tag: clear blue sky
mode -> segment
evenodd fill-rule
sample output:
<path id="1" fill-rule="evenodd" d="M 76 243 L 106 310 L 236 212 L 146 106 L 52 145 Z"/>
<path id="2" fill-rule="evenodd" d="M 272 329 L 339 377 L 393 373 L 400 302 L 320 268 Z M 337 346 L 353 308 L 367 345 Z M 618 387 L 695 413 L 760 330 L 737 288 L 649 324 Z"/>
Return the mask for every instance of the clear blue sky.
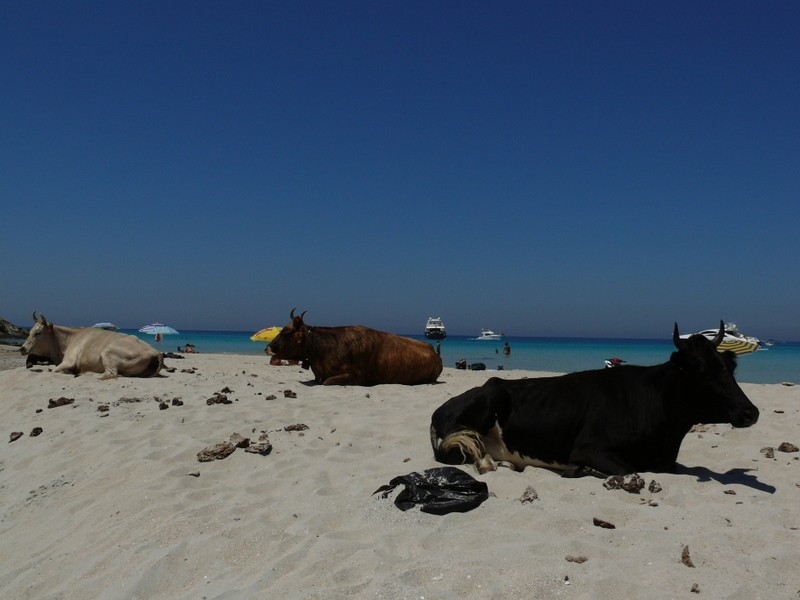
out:
<path id="1" fill-rule="evenodd" d="M 800 340 L 800 2 L 347 2 L 158 2 L 4 2 L 0 8 L 0 196 L 2 200 L 0 316 L 26 326 L 34 309 L 58 324 L 85 325 L 107 320 L 128 328 L 159 320 L 179 329 L 251 330 L 287 322 L 290 308 L 308 309 L 307 322 L 322 325 L 362 324 L 400 333 L 420 333 L 428 315 L 441 315 L 453 334 L 477 334 L 483 326 L 514 335 L 669 337 L 674 320 L 689 332 L 729 319 L 754 336 Z"/>

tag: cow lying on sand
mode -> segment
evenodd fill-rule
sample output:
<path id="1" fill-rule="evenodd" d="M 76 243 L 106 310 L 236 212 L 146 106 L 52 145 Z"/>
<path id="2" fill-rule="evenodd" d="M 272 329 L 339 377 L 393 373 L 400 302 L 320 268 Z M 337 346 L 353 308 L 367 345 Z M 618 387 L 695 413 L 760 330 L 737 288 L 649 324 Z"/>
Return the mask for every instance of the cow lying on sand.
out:
<path id="1" fill-rule="evenodd" d="M 305 368 L 310 366 L 317 382 L 326 385 L 351 385 L 404 384 L 411 385 L 435 382 L 442 371 L 441 359 L 429 344 L 360 326 L 328 327 L 310 327 L 303 322 L 304 311 L 300 316 L 295 316 L 293 308 L 290 314 L 291 321 L 267 347 L 267 353 L 281 359 L 302 361 Z"/>
<path id="2" fill-rule="evenodd" d="M 529 465 L 564 471 L 565 477 L 588 474 L 623 475 L 638 471 L 673 472 L 682 440 L 695 423 L 729 423 L 736 427 L 749 427 L 758 421 L 759 411 L 748 399 L 734 379 L 736 357 L 732 352 L 718 353 L 716 348 L 724 337 L 724 327 L 721 322 L 719 332 L 713 341 L 699 334 L 682 341 L 675 323 L 673 342 L 677 349 L 666 363 L 650 367 L 625 365 L 614 368 L 574 373 L 561 376 L 515 380 L 489 379 L 483 386 L 469 390 L 448 400 L 433 413 L 430 433 L 435 459 L 450 464 L 474 463 L 481 473 L 496 469 L 495 460 L 520 471 Z"/>
<path id="3" fill-rule="evenodd" d="M 135 336 L 90 327 L 86 328 L 71 328 L 56 326 L 48 322 L 43 314 L 38 317 L 34 311 L 33 316 L 35 324 L 20 350 L 23 355 L 39 355 L 49 359 L 57 366 L 52 370 L 57 373 L 68 372 L 77 375 L 86 372 L 102 373 L 100 380 L 119 376 L 142 377 L 157 376 L 163 367 L 163 358 L 161 353 Z"/>

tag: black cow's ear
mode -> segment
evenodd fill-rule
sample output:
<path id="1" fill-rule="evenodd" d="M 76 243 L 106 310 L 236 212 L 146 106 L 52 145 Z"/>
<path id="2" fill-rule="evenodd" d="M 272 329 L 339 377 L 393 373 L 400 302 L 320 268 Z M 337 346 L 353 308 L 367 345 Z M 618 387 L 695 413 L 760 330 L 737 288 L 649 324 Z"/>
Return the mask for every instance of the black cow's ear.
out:
<path id="1" fill-rule="evenodd" d="M 737 366 L 737 356 L 734 352 L 730 350 L 726 350 L 721 356 L 726 369 L 730 374 L 734 373 Z"/>
<path id="2" fill-rule="evenodd" d="M 702 358 L 685 351 L 678 351 L 671 354 L 670 361 L 688 373 L 697 373 L 702 371 L 704 367 L 704 362 Z"/>

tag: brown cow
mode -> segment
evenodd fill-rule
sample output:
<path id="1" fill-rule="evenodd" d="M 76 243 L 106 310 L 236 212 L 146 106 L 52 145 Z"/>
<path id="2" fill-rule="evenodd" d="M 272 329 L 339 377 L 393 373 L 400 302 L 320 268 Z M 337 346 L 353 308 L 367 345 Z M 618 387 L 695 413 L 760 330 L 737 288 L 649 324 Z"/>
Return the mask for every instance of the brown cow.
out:
<path id="1" fill-rule="evenodd" d="M 282 359 L 303 361 L 303 367 L 311 368 L 317 382 L 326 385 L 353 385 L 400 384 L 411 385 L 435 382 L 442 371 L 442 361 L 430 344 L 360 326 L 328 327 L 310 327 L 303 322 L 304 311 L 300 316 L 295 316 L 293 308 L 290 314 L 291 321 L 267 347 L 268 353 Z"/>

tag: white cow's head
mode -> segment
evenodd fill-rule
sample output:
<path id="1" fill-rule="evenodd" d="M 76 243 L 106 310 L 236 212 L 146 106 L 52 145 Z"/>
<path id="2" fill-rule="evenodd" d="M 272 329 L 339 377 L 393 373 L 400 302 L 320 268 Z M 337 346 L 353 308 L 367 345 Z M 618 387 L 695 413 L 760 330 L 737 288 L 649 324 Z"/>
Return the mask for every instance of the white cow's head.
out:
<path id="1" fill-rule="evenodd" d="M 48 322 L 43 314 L 36 316 L 35 310 L 33 314 L 34 325 L 31 329 L 28 337 L 22 346 L 20 350 L 23 355 L 35 354 L 40 356 L 51 357 L 54 353 L 56 340 L 53 329 L 53 324 Z"/>

